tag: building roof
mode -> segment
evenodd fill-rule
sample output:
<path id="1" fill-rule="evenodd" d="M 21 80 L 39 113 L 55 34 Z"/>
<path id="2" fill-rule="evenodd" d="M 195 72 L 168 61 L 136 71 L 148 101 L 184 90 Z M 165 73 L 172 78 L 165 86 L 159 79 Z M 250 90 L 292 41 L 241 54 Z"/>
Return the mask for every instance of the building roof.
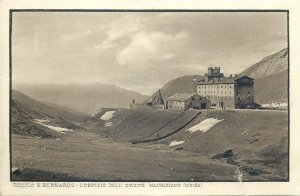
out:
<path id="1" fill-rule="evenodd" d="M 202 81 L 200 81 L 197 83 L 201 85 L 202 84 L 235 84 L 236 82 L 236 80 L 238 80 L 244 77 L 246 77 L 252 80 L 253 80 L 253 79 L 245 75 L 241 75 L 243 76 L 233 77 L 223 77 L 219 79 L 216 79 L 205 82 L 204 80 Z"/>
<path id="2" fill-rule="evenodd" d="M 235 81 L 245 77 L 251 80 L 255 80 L 254 79 L 246 75 L 242 75 L 237 77 L 236 76 Z"/>
<path id="3" fill-rule="evenodd" d="M 196 94 L 186 93 L 177 93 L 173 95 L 170 97 L 166 99 L 169 100 L 176 101 L 180 101 L 182 102 L 187 100 Z"/>
<path id="4" fill-rule="evenodd" d="M 203 84 L 235 84 L 235 79 L 237 78 L 233 77 L 229 78 L 231 77 L 223 77 L 223 78 L 211 80 L 206 82 L 203 80 L 204 81 L 199 81 L 198 85 L 199 83 L 200 85 Z"/>

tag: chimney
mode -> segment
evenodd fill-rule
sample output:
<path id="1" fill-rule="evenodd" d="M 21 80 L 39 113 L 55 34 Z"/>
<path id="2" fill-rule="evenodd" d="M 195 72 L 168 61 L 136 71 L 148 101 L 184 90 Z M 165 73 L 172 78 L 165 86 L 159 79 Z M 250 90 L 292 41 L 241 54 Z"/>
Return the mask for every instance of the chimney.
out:
<path id="1" fill-rule="evenodd" d="M 232 74 L 230 74 L 230 78 L 232 78 Z"/>
<path id="2" fill-rule="evenodd" d="M 135 104 L 135 100 L 133 98 L 133 104 Z"/>

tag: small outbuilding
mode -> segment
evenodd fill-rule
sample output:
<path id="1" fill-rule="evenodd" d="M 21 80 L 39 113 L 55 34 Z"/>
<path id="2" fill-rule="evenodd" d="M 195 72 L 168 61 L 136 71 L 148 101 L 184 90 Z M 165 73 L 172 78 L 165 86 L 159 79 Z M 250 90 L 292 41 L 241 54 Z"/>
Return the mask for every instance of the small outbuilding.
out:
<path id="1" fill-rule="evenodd" d="M 196 109 L 202 109 L 201 104 L 202 103 L 206 103 L 205 98 L 206 97 L 201 97 L 201 96 L 197 94 L 183 93 L 177 93 L 166 99 L 165 104 L 165 108 L 168 109 L 182 111 L 187 110 L 191 108 Z"/>

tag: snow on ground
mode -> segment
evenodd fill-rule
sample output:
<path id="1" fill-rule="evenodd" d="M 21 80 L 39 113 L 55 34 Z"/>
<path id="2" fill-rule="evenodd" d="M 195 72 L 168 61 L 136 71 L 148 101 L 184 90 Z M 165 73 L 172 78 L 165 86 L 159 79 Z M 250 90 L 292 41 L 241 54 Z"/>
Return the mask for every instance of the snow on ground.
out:
<path id="1" fill-rule="evenodd" d="M 106 122 L 104 127 L 108 127 L 112 126 L 112 122 Z"/>
<path id="2" fill-rule="evenodd" d="M 56 131 L 60 133 L 65 134 L 65 132 L 72 131 L 74 130 L 70 129 L 59 127 L 48 125 L 46 125 L 41 122 L 37 121 L 37 120 L 36 118 L 34 122 L 36 122 L 36 123 L 46 127 L 52 130 Z"/>
<path id="3" fill-rule="evenodd" d="M 48 120 L 42 119 L 33 119 L 37 122 L 42 123 L 48 122 Z"/>
<path id="4" fill-rule="evenodd" d="M 111 119 L 114 115 L 112 115 L 116 112 L 114 111 L 108 111 L 99 118 L 102 120 L 107 121 Z"/>
<path id="5" fill-rule="evenodd" d="M 217 120 L 219 119 L 209 118 L 204 120 L 203 121 L 196 125 L 186 130 L 187 131 L 191 132 L 189 133 L 195 133 L 193 132 L 200 131 L 205 132 L 207 131 L 218 123 L 224 120 L 225 119 Z"/>
<path id="6" fill-rule="evenodd" d="M 286 103 L 276 102 L 278 103 L 267 103 L 260 105 L 264 108 L 268 108 L 277 109 L 275 108 L 281 109 L 282 108 L 283 109 L 288 107 L 288 104 Z"/>
<path id="7" fill-rule="evenodd" d="M 170 146 L 174 146 L 179 145 L 185 143 L 185 141 L 173 141 L 168 145 Z"/>

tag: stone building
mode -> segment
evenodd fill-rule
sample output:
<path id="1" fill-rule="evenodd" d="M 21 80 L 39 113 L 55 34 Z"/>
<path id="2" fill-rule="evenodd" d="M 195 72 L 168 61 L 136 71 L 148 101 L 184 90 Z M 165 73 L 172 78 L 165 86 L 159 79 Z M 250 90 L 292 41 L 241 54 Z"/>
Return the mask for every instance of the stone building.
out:
<path id="1" fill-rule="evenodd" d="M 201 102 L 206 103 L 205 98 L 198 95 L 199 94 L 181 93 L 177 93 L 166 99 L 165 104 L 165 108 L 168 109 L 180 111 L 183 111 L 192 108 L 197 109 L 201 109 Z"/>
<path id="2" fill-rule="evenodd" d="M 224 77 L 224 74 L 220 72 L 220 67 L 209 67 L 208 72 L 205 76 L 205 78 L 197 84 L 197 94 L 206 98 L 206 100 L 210 100 L 210 104 L 211 108 L 222 109 L 226 109 L 245 108 L 249 105 L 254 104 L 254 80 L 246 75 L 242 76 L 234 76 L 230 75 L 229 77 Z M 208 106 L 205 107 L 208 108 Z"/>

